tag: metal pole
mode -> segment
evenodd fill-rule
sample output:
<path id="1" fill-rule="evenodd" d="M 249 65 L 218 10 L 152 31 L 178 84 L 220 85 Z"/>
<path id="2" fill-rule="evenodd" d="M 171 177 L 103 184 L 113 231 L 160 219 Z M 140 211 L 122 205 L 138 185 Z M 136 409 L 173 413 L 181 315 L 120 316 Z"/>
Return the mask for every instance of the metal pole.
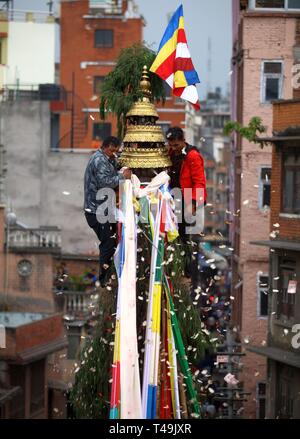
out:
<path id="1" fill-rule="evenodd" d="M 72 151 L 74 147 L 74 105 L 75 87 L 75 74 L 76 73 L 72 72 L 72 99 L 71 116 L 71 147 Z"/>
<path id="2" fill-rule="evenodd" d="M 227 327 L 226 335 L 227 349 L 229 354 L 228 359 L 228 371 L 231 375 L 233 370 L 232 363 L 233 343 L 231 330 Z M 233 391 L 228 385 L 228 417 L 229 419 L 233 419 Z"/>
<path id="3" fill-rule="evenodd" d="M 8 302 L 8 283 L 9 285 L 8 278 L 9 275 L 8 270 L 9 266 L 8 262 L 9 254 L 9 231 L 10 233 L 9 226 L 9 221 L 7 221 L 6 232 L 6 248 L 5 267 L 5 282 L 4 284 L 5 300 L 6 305 Z"/>

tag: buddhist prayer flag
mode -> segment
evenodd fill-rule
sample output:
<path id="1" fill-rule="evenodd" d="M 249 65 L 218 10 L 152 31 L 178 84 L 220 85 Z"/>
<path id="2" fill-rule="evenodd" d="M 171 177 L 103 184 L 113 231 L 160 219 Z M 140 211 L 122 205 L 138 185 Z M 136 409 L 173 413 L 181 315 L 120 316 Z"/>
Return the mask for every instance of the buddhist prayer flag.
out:
<path id="1" fill-rule="evenodd" d="M 173 91 L 173 94 L 189 102 L 198 110 L 200 109 L 199 100 L 197 89 L 195 84 L 200 83 L 198 75 L 193 64 L 188 46 L 184 27 L 183 6 L 181 5 L 174 14 L 167 28 L 160 44 L 156 58 L 150 69 L 154 73 L 166 81 Z"/>

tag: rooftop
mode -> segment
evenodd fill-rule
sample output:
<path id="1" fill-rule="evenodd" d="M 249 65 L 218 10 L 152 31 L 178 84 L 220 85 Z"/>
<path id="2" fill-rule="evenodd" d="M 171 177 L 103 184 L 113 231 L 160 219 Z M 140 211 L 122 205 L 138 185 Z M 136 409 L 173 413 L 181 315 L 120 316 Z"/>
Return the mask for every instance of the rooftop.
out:
<path id="1" fill-rule="evenodd" d="M 41 320 L 48 317 L 48 314 L 34 313 L 28 313 L 8 312 L 0 312 L 0 325 L 2 325 L 6 327 L 7 328 L 16 328 L 37 321 Z"/>
<path id="2" fill-rule="evenodd" d="M 57 15 L 55 15 L 46 11 L 35 11 L 37 10 L 32 11 L 28 10 L 12 9 L 7 10 L 3 9 L 0 12 L 0 21 L 19 22 L 51 24 L 55 23 L 58 19 Z"/>
<path id="3" fill-rule="evenodd" d="M 252 346 L 248 346 L 247 349 L 248 351 L 253 352 L 266 357 L 273 360 L 295 367 L 300 368 L 300 357 L 298 353 L 281 349 L 277 347 L 267 346 L 269 347 Z"/>

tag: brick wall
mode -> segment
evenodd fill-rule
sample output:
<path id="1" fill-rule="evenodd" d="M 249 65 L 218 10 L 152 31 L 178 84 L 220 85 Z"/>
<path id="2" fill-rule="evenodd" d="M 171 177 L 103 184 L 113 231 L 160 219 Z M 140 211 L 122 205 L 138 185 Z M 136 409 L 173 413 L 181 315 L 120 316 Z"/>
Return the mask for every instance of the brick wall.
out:
<path id="1" fill-rule="evenodd" d="M 0 206 L 0 294 L 4 289 L 4 246 L 5 224 L 4 217 L 5 213 L 5 209 L 4 206 Z"/>
<path id="2" fill-rule="evenodd" d="M 300 239 L 300 218 L 287 218 L 280 215 L 282 211 L 282 187 L 283 183 L 282 160 L 282 147 L 276 147 L 274 144 L 272 154 L 272 183 L 271 206 L 270 231 L 277 230 L 279 231 L 278 238 L 289 239 Z M 273 127 L 275 132 L 279 131 L 283 131 L 290 127 L 300 126 L 300 100 L 277 103 L 274 103 L 273 107 L 274 121 Z M 278 224 L 281 226 L 275 228 L 273 224 Z"/>
<path id="3" fill-rule="evenodd" d="M 100 122 L 99 113 L 99 99 L 94 92 L 94 76 L 106 76 L 114 67 L 108 64 L 115 61 L 122 49 L 142 41 L 143 18 L 124 20 L 120 18 L 103 18 L 87 19 L 83 17 L 89 12 L 88 0 L 78 2 L 62 3 L 61 8 L 61 48 L 60 81 L 67 91 L 72 89 L 72 72 L 75 76 L 75 93 L 84 102 L 80 103 L 76 96 L 75 101 L 75 138 L 75 147 L 90 148 L 91 144 L 93 123 Z M 94 48 L 94 32 L 98 29 L 112 29 L 114 33 L 114 42 L 112 48 Z M 83 107 L 96 109 L 87 115 L 93 117 L 88 119 L 88 131 L 86 136 L 82 137 L 80 132 L 83 128 L 80 124 L 83 116 L 82 109 Z M 61 114 L 61 136 L 65 135 L 70 129 L 70 113 Z M 102 61 L 103 65 L 82 67 L 80 62 L 96 62 Z M 116 120 L 110 116 L 106 120 L 112 124 L 112 134 L 116 134 Z"/>
<path id="4" fill-rule="evenodd" d="M 43 320 L 31 323 L 32 324 L 25 325 L 16 329 L 16 346 L 17 352 L 21 352 L 32 347 L 45 344 L 62 338 L 64 333 L 64 329 L 61 315 L 55 315 Z"/>
<path id="5" fill-rule="evenodd" d="M 92 258 L 83 257 L 82 259 L 76 258 L 73 259 L 68 257 L 66 259 L 63 255 L 61 258 L 57 258 L 54 263 L 55 267 L 56 268 L 60 268 L 61 264 L 65 264 L 65 266 L 68 272 L 68 274 L 77 276 L 82 274 L 93 269 L 97 269 L 99 268 L 99 264 L 98 259 L 94 257 Z"/>
<path id="6" fill-rule="evenodd" d="M 21 311 L 23 310 L 35 312 L 44 311 L 50 312 L 55 310 L 53 292 L 53 258 L 52 254 L 10 253 L 8 255 L 8 298 L 10 303 L 13 303 L 17 310 Z M 24 278 L 18 274 L 18 263 L 24 259 L 29 260 L 32 264 L 32 273 L 29 277 Z"/>
<path id="7" fill-rule="evenodd" d="M 239 242 L 235 242 L 235 254 L 239 256 L 238 263 L 234 265 L 233 279 L 236 285 L 241 278 L 243 280 L 242 293 L 233 304 L 233 313 L 236 322 L 241 321 L 242 325 L 241 338 L 249 337 L 252 344 L 260 345 L 267 337 L 267 330 L 266 321 L 258 318 L 257 313 L 257 284 L 256 277 L 258 272 L 262 271 L 267 274 L 269 270 L 268 266 L 269 254 L 266 248 L 251 245 L 249 241 L 262 240 L 267 240 L 269 236 L 270 213 L 266 210 L 259 208 L 259 184 L 261 167 L 271 166 L 272 156 L 272 147 L 268 146 L 262 150 L 260 147 L 243 139 L 241 143 L 241 174 L 236 176 L 239 178 L 241 198 L 240 205 L 235 206 L 235 211 L 239 210 L 240 229 Z M 271 103 L 262 103 L 262 61 L 267 60 L 282 60 L 284 65 L 283 98 L 289 99 L 293 98 L 292 81 L 292 68 L 294 63 L 293 50 L 295 42 L 296 18 L 285 15 L 267 14 L 247 14 L 242 17 L 242 34 L 239 41 L 243 46 L 243 59 L 240 89 L 241 98 L 234 103 L 242 117 L 241 123 L 246 126 L 252 117 L 257 116 L 261 117 L 269 135 L 272 136 L 273 118 L 273 112 Z M 244 418 L 254 418 L 256 414 L 256 387 L 257 381 L 263 381 L 266 377 L 266 359 L 247 353 L 244 359 L 244 371 L 241 378 L 244 382 L 245 390 L 251 392 L 243 414 Z M 236 295 L 238 290 L 233 289 L 233 294 Z M 274 186 L 272 176 L 272 191 Z"/>
<path id="8" fill-rule="evenodd" d="M 83 17 L 88 14 L 88 0 L 83 0 L 79 2 L 61 3 L 61 51 L 60 78 L 61 84 L 70 92 L 72 88 L 72 75 L 74 71 L 75 89 L 76 96 L 74 102 L 74 147 L 81 148 L 90 148 L 92 143 L 93 123 L 102 123 L 99 114 L 99 98 L 94 91 L 94 76 L 106 76 L 115 66 L 110 64 L 115 62 L 122 49 L 143 41 L 143 18 L 134 19 L 112 18 L 102 18 L 88 19 Z M 166 99 L 165 106 L 159 106 L 160 120 L 184 128 L 185 124 L 185 104 L 178 102 L 175 98 Z M 94 32 L 98 29 L 110 29 L 114 31 L 114 43 L 112 48 L 94 48 Z M 69 133 L 71 125 L 71 112 L 65 112 L 60 114 L 60 137 L 66 136 L 66 141 L 62 141 L 61 147 L 70 147 L 70 138 Z M 86 135 L 82 135 L 84 131 L 82 107 L 94 110 L 87 113 L 88 129 Z M 116 119 L 108 114 L 106 122 L 111 124 L 112 135 L 117 135 L 117 128 Z M 89 65 L 82 67 L 81 62 L 101 61 L 103 65 Z"/>
<path id="9" fill-rule="evenodd" d="M 298 100 L 290 101 L 286 102 L 282 102 L 274 103 L 273 108 L 273 130 L 276 132 L 285 130 L 290 127 L 295 126 L 300 126 L 300 99 Z"/>
<path id="10" fill-rule="evenodd" d="M 244 295 L 242 305 L 242 315 L 243 319 L 242 334 L 242 343 L 246 349 L 249 344 L 258 346 L 262 346 L 266 343 L 267 337 L 267 319 L 259 317 L 258 312 L 258 292 L 257 283 L 258 273 L 268 274 L 269 270 L 268 261 L 248 260 L 243 266 L 243 289 Z M 253 354 L 245 350 L 246 355 L 242 360 L 244 367 L 239 379 L 244 383 L 244 391 L 251 393 L 247 397 L 248 401 L 244 405 L 244 417 L 248 419 L 254 419 L 256 416 L 256 386 L 259 381 L 264 381 L 266 376 L 266 361 L 264 357 Z M 254 250 L 257 247 L 253 246 Z"/>
<path id="11" fill-rule="evenodd" d="M 1 358 L 15 358 L 19 354 L 31 348 L 44 345 L 64 337 L 64 328 L 61 315 L 57 314 L 50 317 L 14 328 L 6 328 L 6 349 L 2 349 L 0 353 Z"/>
<path id="12" fill-rule="evenodd" d="M 300 50 L 300 20 L 298 17 L 296 25 L 295 45 L 295 50 L 296 50 L 298 54 Z M 296 99 L 300 99 L 300 79 L 298 79 L 297 84 L 298 82 L 298 87 L 294 89 L 294 98 Z M 300 59 L 299 55 L 298 55 L 294 57 L 294 63 L 296 64 L 300 64 Z"/>

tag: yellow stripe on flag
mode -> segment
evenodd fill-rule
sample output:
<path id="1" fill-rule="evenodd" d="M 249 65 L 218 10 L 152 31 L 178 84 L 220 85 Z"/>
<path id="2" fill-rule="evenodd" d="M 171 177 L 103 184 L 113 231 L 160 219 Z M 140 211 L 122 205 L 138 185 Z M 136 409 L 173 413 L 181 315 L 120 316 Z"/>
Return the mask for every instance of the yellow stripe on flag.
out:
<path id="1" fill-rule="evenodd" d="M 169 373 L 170 371 L 170 377 L 171 395 L 173 411 L 173 413 L 176 413 L 175 393 L 174 384 L 174 368 L 173 355 L 172 334 L 172 328 L 170 314 L 170 310 L 168 302 L 167 305 L 167 311 L 168 309 L 167 318 L 167 325 L 168 345 L 168 355 L 170 367 Z"/>
<path id="2" fill-rule="evenodd" d="M 155 72 L 176 49 L 177 44 L 177 40 L 178 30 L 176 30 L 173 35 L 168 41 L 161 49 L 157 55 L 150 69 L 151 72 Z"/>
<path id="3" fill-rule="evenodd" d="M 113 358 L 113 364 L 116 364 L 119 360 L 120 362 L 120 322 L 117 318 L 116 322 L 115 337 L 114 353 Z"/>
<path id="4" fill-rule="evenodd" d="M 177 71 L 174 76 L 174 87 L 176 88 L 187 87 L 188 85 L 183 71 Z"/>
<path id="5" fill-rule="evenodd" d="M 181 16 L 179 22 L 179 28 L 177 29 L 184 29 L 184 18 L 185 17 Z"/>
<path id="6" fill-rule="evenodd" d="M 182 16 L 179 21 L 179 25 L 178 29 L 175 30 L 173 35 L 166 43 L 161 49 L 158 53 L 150 69 L 151 72 L 155 72 L 160 66 L 176 49 L 178 37 L 178 30 L 180 29 L 184 29 L 184 17 Z"/>
<path id="7" fill-rule="evenodd" d="M 161 305 L 161 290 L 162 292 L 161 284 L 156 283 L 155 285 L 154 283 L 153 301 L 152 316 L 152 331 L 158 333 L 160 332 L 160 325 Z"/>

